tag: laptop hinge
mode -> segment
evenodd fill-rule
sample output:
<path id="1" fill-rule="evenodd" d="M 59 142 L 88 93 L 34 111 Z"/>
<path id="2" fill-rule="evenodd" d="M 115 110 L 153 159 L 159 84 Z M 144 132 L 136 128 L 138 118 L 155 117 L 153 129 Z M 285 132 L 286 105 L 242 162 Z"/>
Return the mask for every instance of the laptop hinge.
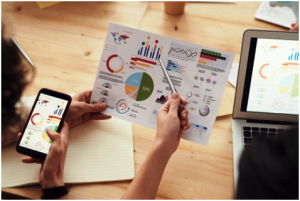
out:
<path id="1" fill-rule="evenodd" d="M 255 120 L 247 119 L 247 121 L 246 119 L 247 123 L 257 123 L 266 124 L 270 124 L 285 125 L 298 125 L 298 122 L 286 122 L 276 121 L 260 120 Z"/>

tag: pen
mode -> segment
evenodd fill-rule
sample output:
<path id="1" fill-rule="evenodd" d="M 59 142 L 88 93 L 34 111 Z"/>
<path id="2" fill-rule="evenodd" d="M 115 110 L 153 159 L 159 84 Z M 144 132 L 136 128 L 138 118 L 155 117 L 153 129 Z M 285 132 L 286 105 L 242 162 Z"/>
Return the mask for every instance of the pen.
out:
<path id="1" fill-rule="evenodd" d="M 14 38 L 13 36 L 10 36 L 11 40 L 13 41 L 20 51 L 27 61 L 33 66 L 34 66 L 33 62 L 32 62 L 25 52 L 20 46 Z"/>
<path id="2" fill-rule="evenodd" d="M 163 71 L 166 78 L 171 89 L 172 93 L 178 92 L 177 91 L 174 86 L 165 67 L 161 59 L 159 59 L 159 60 L 162 70 Z M 179 106 L 181 108 L 183 108 L 183 106 L 181 102 L 181 100 Z"/>

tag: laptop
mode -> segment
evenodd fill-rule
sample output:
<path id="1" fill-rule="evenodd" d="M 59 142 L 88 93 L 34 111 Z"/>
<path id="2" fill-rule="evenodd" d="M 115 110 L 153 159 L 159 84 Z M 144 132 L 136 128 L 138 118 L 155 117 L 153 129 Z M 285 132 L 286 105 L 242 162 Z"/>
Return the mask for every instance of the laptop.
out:
<path id="1" fill-rule="evenodd" d="M 255 137 L 267 137 L 275 140 L 279 134 L 284 134 L 287 129 L 298 124 L 299 106 L 299 42 L 298 32 L 267 31 L 261 30 L 246 30 L 244 33 L 241 51 L 240 63 L 234 104 L 232 129 L 233 141 L 234 175 L 235 189 L 237 189 L 239 159 L 243 150 L 248 148 Z"/>

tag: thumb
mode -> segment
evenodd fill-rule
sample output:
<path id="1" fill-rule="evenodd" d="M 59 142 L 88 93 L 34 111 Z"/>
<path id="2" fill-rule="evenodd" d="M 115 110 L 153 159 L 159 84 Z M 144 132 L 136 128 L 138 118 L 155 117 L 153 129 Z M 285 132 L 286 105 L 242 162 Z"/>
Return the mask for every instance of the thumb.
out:
<path id="1" fill-rule="evenodd" d="M 178 94 L 179 93 L 173 93 L 170 101 L 170 108 L 169 113 L 172 113 L 176 115 L 178 114 L 178 110 L 180 102 L 180 98 Z"/>
<path id="2" fill-rule="evenodd" d="M 101 112 L 106 109 L 106 105 L 107 107 L 106 103 L 102 102 L 98 102 L 100 103 L 93 104 L 83 103 L 84 104 L 82 108 L 84 113 L 90 112 L 94 113 Z"/>
<path id="3" fill-rule="evenodd" d="M 55 139 L 58 133 L 57 133 L 54 131 L 49 127 L 46 129 L 47 134 L 51 140 L 53 142 Z"/>

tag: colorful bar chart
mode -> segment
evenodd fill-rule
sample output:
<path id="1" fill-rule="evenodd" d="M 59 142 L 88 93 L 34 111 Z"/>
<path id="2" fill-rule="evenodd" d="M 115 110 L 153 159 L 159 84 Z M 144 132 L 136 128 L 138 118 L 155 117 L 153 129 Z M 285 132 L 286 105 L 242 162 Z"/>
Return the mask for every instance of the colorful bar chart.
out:
<path id="1" fill-rule="evenodd" d="M 56 123 L 54 124 L 60 123 L 61 119 L 62 118 L 53 115 L 49 115 L 47 119 L 49 121 L 46 123 Z"/>
<path id="2" fill-rule="evenodd" d="M 138 55 L 158 60 L 160 58 L 163 47 L 159 47 L 158 45 L 159 41 L 157 40 L 153 41 L 155 42 L 154 47 L 149 44 L 151 42 L 149 42 L 151 38 L 149 35 L 147 38 L 147 42 L 143 41 L 142 43 L 141 41 L 141 47 L 138 48 L 137 55 Z"/>
<path id="3" fill-rule="evenodd" d="M 185 66 L 181 65 L 177 62 L 176 61 L 168 60 L 167 67 L 166 69 L 169 71 L 170 71 L 182 74 L 185 72 L 185 68 L 186 68 Z"/>
<path id="4" fill-rule="evenodd" d="M 64 108 L 63 109 L 64 102 L 62 102 L 62 105 L 58 105 L 57 108 L 53 113 L 54 114 L 60 116 L 62 115 Z"/>
<path id="5" fill-rule="evenodd" d="M 130 68 L 135 69 L 143 70 L 143 68 L 150 68 L 152 64 L 153 65 L 154 65 L 158 64 L 156 62 L 141 58 L 137 57 L 131 57 L 131 59 L 130 64 L 131 64 Z"/>
<path id="6" fill-rule="evenodd" d="M 282 64 L 282 69 L 299 69 L 299 63 L 293 62 L 287 62 Z"/>

